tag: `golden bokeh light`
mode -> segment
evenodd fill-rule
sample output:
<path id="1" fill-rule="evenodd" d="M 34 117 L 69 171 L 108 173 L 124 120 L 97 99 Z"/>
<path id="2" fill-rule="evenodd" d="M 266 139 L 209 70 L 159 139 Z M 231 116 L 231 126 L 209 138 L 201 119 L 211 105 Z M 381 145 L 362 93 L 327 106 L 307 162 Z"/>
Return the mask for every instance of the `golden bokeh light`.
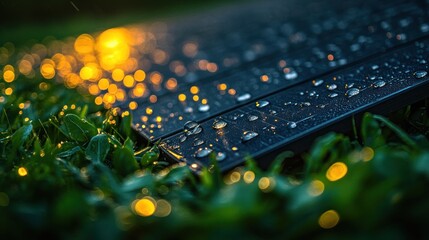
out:
<path id="1" fill-rule="evenodd" d="M 336 181 L 344 177 L 346 174 L 348 170 L 348 169 L 345 163 L 341 162 L 336 162 L 329 167 L 326 173 L 326 178 L 331 181 Z"/>
<path id="2" fill-rule="evenodd" d="M 130 55 L 130 48 L 131 36 L 128 30 L 124 28 L 113 28 L 105 31 L 98 36 L 96 43 L 96 49 L 98 53 L 98 56 L 101 67 L 106 70 L 111 70 L 120 65 L 126 62 Z"/>
<path id="3" fill-rule="evenodd" d="M 149 197 L 144 197 L 144 198 L 137 200 L 132 203 L 132 207 L 136 214 L 137 214 L 144 217 L 148 217 L 154 214 L 156 209 L 156 201 L 153 199 Z"/>
<path id="4" fill-rule="evenodd" d="M 329 210 L 325 212 L 324 212 L 319 218 L 318 222 L 321 228 L 328 229 L 335 227 L 338 223 L 340 219 L 339 214 L 334 210 Z"/>
<path id="5" fill-rule="evenodd" d="M 26 176 L 28 173 L 27 169 L 23 167 L 19 167 L 18 170 L 18 175 L 22 177 Z"/>

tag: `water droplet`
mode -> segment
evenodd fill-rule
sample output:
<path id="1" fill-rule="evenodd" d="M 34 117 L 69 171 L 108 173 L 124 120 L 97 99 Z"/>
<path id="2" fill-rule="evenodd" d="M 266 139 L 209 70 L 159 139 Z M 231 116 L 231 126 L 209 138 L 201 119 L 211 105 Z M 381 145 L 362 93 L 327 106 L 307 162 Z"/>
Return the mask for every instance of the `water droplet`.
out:
<path id="1" fill-rule="evenodd" d="M 371 66 L 372 71 L 373 70 L 375 70 L 379 69 L 379 66 L 378 65 L 375 65 Z"/>
<path id="2" fill-rule="evenodd" d="M 290 72 L 285 74 L 285 78 L 288 80 L 292 80 L 297 78 L 298 76 L 297 72 L 293 71 Z"/>
<path id="3" fill-rule="evenodd" d="M 216 155 L 215 159 L 218 161 L 222 161 L 226 159 L 226 154 L 223 152 L 218 152 Z"/>
<path id="4" fill-rule="evenodd" d="M 347 83 L 345 87 L 349 89 L 354 87 L 355 83 L 349 83 L 348 85 Z"/>
<path id="5" fill-rule="evenodd" d="M 185 135 L 180 135 L 179 138 L 179 140 L 181 143 L 187 140 L 187 136 Z"/>
<path id="6" fill-rule="evenodd" d="M 427 71 L 421 70 L 415 72 L 414 73 L 413 75 L 418 79 L 425 77 L 427 75 Z"/>
<path id="7" fill-rule="evenodd" d="M 320 79 L 316 79 L 312 81 L 313 86 L 315 86 L 316 87 L 321 85 L 322 83 L 323 85 L 324 80 Z"/>
<path id="8" fill-rule="evenodd" d="M 379 81 L 376 81 L 372 84 L 374 88 L 380 88 L 386 85 L 386 82 L 382 80 L 377 80 Z"/>
<path id="9" fill-rule="evenodd" d="M 331 85 L 327 85 L 327 89 L 329 90 L 333 90 L 337 89 L 337 85 L 335 84 L 329 84 Z"/>
<path id="10" fill-rule="evenodd" d="M 265 100 L 260 100 L 262 101 L 258 101 L 256 102 L 256 106 L 257 108 L 261 108 L 265 107 L 270 104 L 269 102 Z"/>
<path id="11" fill-rule="evenodd" d="M 250 99 L 251 97 L 252 96 L 248 93 L 244 93 L 244 94 L 238 96 L 236 99 L 238 102 L 242 102 Z"/>
<path id="12" fill-rule="evenodd" d="M 206 104 L 202 104 L 204 105 L 199 105 L 198 110 L 201 112 L 206 112 L 210 110 L 210 106 Z"/>
<path id="13" fill-rule="evenodd" d="M 258 119 L 258 116 L 253 115 L 249 115 L 251 116 L 248 116 L 248 120 L 250 121 L 254 121 Z"/>
<path id="14" fill-rule="evenodd" d="M 338 96 L 338 94 L 336 93 L 331 93 L 328 95 L 330 98 L 334 98 Z"/>
<path id="15" fill-rule="evenodd" d="M 247 131 L 243 132 L 242 138 L 241 138 L 243 142 L 246 142 L 258 136 L 259 134 L 255 132 L 251 131 Z"/>
<path id="16" fill-rule="evenodd" d="M 195 157 L 199 158 L 203 158 L 209 155 L 213 150 L 211 148 L 205 147 L 204 148 L 200 148 L 196 151 L 195 156 Z"/>
<path id="17" fill-rule="evenodd" d="M 222 129 L 227 126 L 227 122 L 226 122 L 222 120 L 215 120 L 212 126 L 213 128 L 217 130 Z"/>
<path id="18" fill-rule="evenodd" d="M 194 141 L 193 145 L 195 146 L 199 146 L 203 144 L 204 144 L 204 140 L 198 138 L 197 137 Z"/>
<path id="19" fill-rule="evenodd" d="M 359 94 L 360 92 L 360 90 L 356 88 L 352 88 L 348 90 L 347 90 L 345 94 L 346 96 L 350 98 Z"/>
<path id="20" fill-rule="evenodd" d="M 197 122 L 193 121 L 189 121 L 184 124 L 184 129 L 186 130 L 190 130 L 195 128 L 199 126 L 199 124 Z"/>
<path id="21" fill-rule="evenodd" d="M 198 123 L 193 121 L 189 121 L 185 123 L 184 128 L 185 133 L 189 136 L 190 135 L 194 135 L 198 134 L 202 132 L 202 129 Z"/>
<path id="22" fill-rule="evenodd" d="M 185 107 L 184 111 L 186 112 L 184 113 L 192 113 L 193 112 L 193 108 L 188 106 L 189 107 Z"/>
<path id="23" fill-rule="evenodd" d="M 288 128 L 293 129 L 297 127 L 297 123 L 292 121 L 287 123 Z"/>

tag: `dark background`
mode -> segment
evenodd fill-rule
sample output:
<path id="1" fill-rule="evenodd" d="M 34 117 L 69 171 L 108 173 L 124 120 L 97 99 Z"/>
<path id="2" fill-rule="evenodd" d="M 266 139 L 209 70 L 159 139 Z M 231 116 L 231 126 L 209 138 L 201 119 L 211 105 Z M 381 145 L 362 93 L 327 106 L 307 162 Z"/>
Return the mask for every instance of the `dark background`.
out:
<path id="1" fill-rule="evenodd" d="M 183 14 L 197 11 L 200 9 L 207 8 L 239 0 L 156 0 L 48 0 L 0 0 L 0 44 L 7 42 L 22 43 L 29 39 L 42 40 L 43 37 L 50 36 L 61 38 L 86 32 L 92 32 L 102 30 L 107 28 L 135 22 L 142 22 L 149 19 L 153 19 Z M 79 9 L 77 10 L 73 5 L 73 4 Z"/>

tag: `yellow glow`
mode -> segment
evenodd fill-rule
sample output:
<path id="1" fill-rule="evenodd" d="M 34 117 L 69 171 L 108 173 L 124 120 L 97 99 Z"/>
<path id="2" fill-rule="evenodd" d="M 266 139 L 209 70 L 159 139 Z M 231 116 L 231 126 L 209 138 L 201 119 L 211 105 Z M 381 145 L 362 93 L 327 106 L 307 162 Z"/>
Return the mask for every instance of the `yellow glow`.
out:
<path id="1" fill-rule="evenodd" d="M 228 90 L 228 93 L 231 95 L 235 95 L 236 94 L 236 90 L 231 88 L 231 89 Z"/>
<path id="2" fill-rule="evenodd" d="M 22 177 L 27 175 L 28 173 L 26 168 L 22 167 L 18 168 L 18 175 Z"/>
<path id="3" fill-rule="evenodd" d="M 108 88 L 108 92 L 112 94 L 115 94 L 118 90 L 118 88 L 116 84 L 110 84 Z"/>
<path id="4" fill-rule="evenodd" d="M 152 199 L 148 197 L 147 197 L 140 199 L 135 202 L 133 208 L 136 213 L 137 214 L 144 217 L 148 217 L 154 214 L 154 213 L 156 209 L 155 201 Z"/>
<path id="5" fill-rule="evenodd" d="M 140 83 L 138 83 L 133 90 L 133 94 L 135 97 L 139 97 L 143 96 L 146 90 L 146 86 L 144 84 Z"/>
<path id="6" fill-rule="evenodd" d="M 253 182 L 255 178 L 255 173 L 252 171 L 246 171 L 243 176 L 244 183 L 245 182 L 249 184 Z"/>
<path id="7" fill-rule="evenodd" d="M 325 188 L 323 182 L 322 182 L 319 180 L 315 180 L 311 182 L 309 187 L 308 189 L 308 193 L 312 196 L 318 196 L 322 194 Z"/>
<path id="8" fill-rule="evenodd" d="M 129 43 L 131 42 L 131 38 L 130 34 L 127 29 L 123 28 L 114 28 L 104 31 L 97 39 L 96 44 L 96 48 L 98 55 L 101 67 L 106 70 L 111 70 L 117 66 L 126 62 L 130 55 L 130 48 Z"/>
<path id="9" fill-rule="evenodd" d="M 346 174 L 348 170 L 347 166 L 342 162 L 337 162 L 333 164 L 332 164 L 327 171 L 326 176 L 328 180 L 332 181 L 336 181 L 344 177 Z"/>
<path id="10" fill-rule="evenodd" d="M 89 93 L 92 95 L 97 95 L 101 92 L 100 91 L 97 84 L 91 84 L 88 89 Z"/>
<path id="11" fill-rule="evenodd" d="M 46 63 L 45 63 L 40 67 L 41 71 L 40 71 L 42 75 L 45 79 L 52 79 L 55 75 L 55 69 L 53 65 Z"/>
<path id="12" fill-rule="evenodd" d="M 156 120 L 157 124 L 158 123 L 162 122 L 162 117 L 161 116 L 157 116 L 155 120 Z"/>
<path id="13" fill-rule="evenodd" d="M 135 110 L 138 106 L 138 105 L 135 101 L 131 101 L 129 104 L 129 108 L 132 110 Z"/>
<path id="14" fill-rule="evenodd" d="M 239 172 L 235 171 L 231 173 L 230 176 L 230 180 L 232 183 L 236 183 L 236 182 L 240 181 L 241 177 L 241 174 Z"/>
<path id="15" fill-rule="evenodd" d="M 169 90 L 175 90 L 177 86 L 177 80 L 173 78 L 171 78 L 167 80 L 166 84 L 166 88 Z"/>
<path id="16" fill-rule="evenodd" d="M 148 107 L 146 109 L 146 114 L 151 115 L 153 113 L 153 109 Z"/>
<path id="17" fill-rule="evenodd" d="M 184 94 L 179 94 L 178 97 L 179 101 L 184 102 L 186 99 L 186 95 Z"/>
<path id="18" fill-rule="evenodd" d="M 146 73 L 142 70 L 137 70 L 134 74 L 134 79 L 139 82 L 144 81 L 146 77 Z"/>
<path id="19" fill-rule="evenodd" d="M 94 40 L 92 36 L 88 34 L 82 34 L 75 40 L 74 47 L 75 51 L 81 54 L 88 54 L 93 52 L 94 48 Z"/>
<path id="20" fill-rule="evenodd" d="M 103 102 L 103 98 L 101 96 L 97 96 L 99 97 L 96 97 L 94 101 L 96 105 L 101 105 Z"/>
<path id="21" fill-rule="evenodd" d="M 318 222 L 320 226 L 321 227 L 325 229 L 329 229 L 334 227 L 338 224 L 339 220 L 340 220 L 339 215 L 335 210 L 329 210 L 325 212 L 319 217 L 319 221 Z"/>
<path id="22" fill-rule="evenodd" d="M 196 102 L 199 101 L 199 96 L 198 95 L 194 95 L 192 99 L 194 99 L 192 100 Z"/>
<path id="23" fill-rule="evenodd" d="M 126 97 L 126 92 L 122 89 L 118 89 L 116 93 L 115 92 L 116 99 L 120 101 L 124 101 Z"/>
<path id="24" fill-rule="evenodd" d="M 199 90 L 200 89 L 196 86 L 192 86 L 190 89 L 190 92 L 193 94 L 198 94 Z"/>
<path id="25" fill-rule="evenodd" d="M 80 76 L 83 80 L 88 80 L 93 77 L 94 73 L 93 69 L 91 67 L 87 66 L 86 66 L 81 69 L 79 74 Z"/>
<path id="26" fill-rule="evenodd" d="M 262 75 L 260 78 L 261 81 L 264 82 L 268 82 L 269 81 L 269 77 L 266 75 Z"/>
<path id="27" fill-rule="evenodd" d="M 220 84 L 217 86 L 218 90 L 223 91 L 225 91 L 227 89 L 227 85 L 225 83 L 221 83 L 223 84 Z"/>
<path id="28" fill-rule="evenodd" d="M 271 190 L 272 186 L 271 183 L 271 179 L 267 177 L 263 177 L 259 180 L 258 185 L 258 186 L 262 191 L 266 192 L 270 190 Z"/>
<path id="29" fill-rule="evenodd" d="M 133 87 L 135 82 L 134 79 L 131 75 L 126 75 L 123 80 L 123 83 L 125 87 L 129 88 Z"/>
<path id="30" fill-rule="evenodd" d="M 13 89 L 10 87 L 9 87 L 5 89 L 5 94 L 7 95 L 11 95 L 13 93 Z"/>
<path id="31" fill-rule="evenodd" d="M 15 79 L 15 73 L 11 70 L 6 70 L 5 72 L 4 70 L 3 77 L 4 81 L 9 83 L 14 81 Z"/>
<path id="32" fill-rule="evenodd" d="M 102 90 L 107 90 L 110 84 L 109 80 L 105 78 L 103 78 L 99 80 L 98 85 L 99 89 Z"/>
<path id="33" fill-rule="evenodd" d="M 113 70 L 112 74 L 112 78 L 113 80 L 118 82 L 121 81 L 123 80 L 121 79 L 123 79 L 125 75 L 123 70 L 121 69 L 116 69 L 114 70 Z"/>

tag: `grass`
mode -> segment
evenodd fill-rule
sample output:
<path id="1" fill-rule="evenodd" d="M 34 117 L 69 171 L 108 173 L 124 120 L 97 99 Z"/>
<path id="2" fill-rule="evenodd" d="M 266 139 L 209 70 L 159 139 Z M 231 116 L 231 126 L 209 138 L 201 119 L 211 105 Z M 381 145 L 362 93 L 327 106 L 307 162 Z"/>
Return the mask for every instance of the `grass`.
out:
<path id="1" fill-rule="evenodd" d="M 80 239 L 95 238 L 184 238 L 201 239 L 226 237 L 231 238 L 303 238 L 307 237 L 328 238 L 360 238 L 375 237 L 387 239 L 396 238 L 425 237 L 429 208 L 427 187 L 429 183 L 429 121 L 427 100 L 397 111 L 388 118 L 367 113 L 364 117 L 355 138 L 333 132 L 315 140 L 313 146 L 304 154 L 296 156 L 289 152 L 282 153 L 268 170 L 260 170 L 252 160 L 226 174 L 220 174 L 216 167 L 204 170 L 201 176 L 194 176 L 186 166 L 169 164 L 160 160 L 157 146 L 147 146 L 130 127 L 131 116 L 126 113 L 119 114 L 115 109 L 106 110 L 94 105 L 92 97 L 79 93 L 51 80 L 36 79 L 23 85 L 19 79 L 12 83 L 15 91 L 10 95 L 2 94 L 0 104 L 0 232 L 4 238 L 44 238 L 48 237 Z M 294 157 L 305 160 L 301 170 L 285 171 Z M 3 90 L 10 85 L 1 82 Z"/>

